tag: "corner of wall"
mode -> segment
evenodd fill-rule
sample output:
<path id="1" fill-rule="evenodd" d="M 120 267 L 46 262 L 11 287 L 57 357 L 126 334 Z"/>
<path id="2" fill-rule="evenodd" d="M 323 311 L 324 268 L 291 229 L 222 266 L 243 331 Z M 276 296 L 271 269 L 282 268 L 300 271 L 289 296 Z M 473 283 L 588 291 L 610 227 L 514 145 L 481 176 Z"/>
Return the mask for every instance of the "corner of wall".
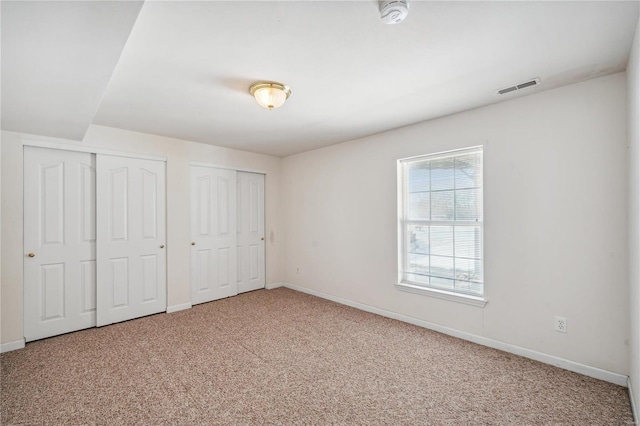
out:
<path id="1" fill-rule="evenodd" d="M 638 118 L 640 114 L 640 20 L 639 18 L 627 68 L 628 114 L 629 175 L 628 180 L 628 237 L 630 312 L 630 368 L 629 391 L 636 423 L 640 423 L 638 409 L 640 409 L 640 124 Z"/>
<path id="2" fill-rule="evenodd" d="M 21 294 L 22 289 L 17 284 L 17 279 L 12 273 L 13 265 L 22 264 L 21 256 L 22 250 L 21 232 L 16 233 L 16 226 L 22 226 L 22 198 L 14 189 L 17 185 L 22 186 L 21 177 L 21 153 L 22 147 L 19 135 L 13 132 L 2 131 L 0 135 L 2 141 L 0 149 L 2 152 L 0 156 L 0 173 L 4 175 L 4 179 L 0 178 L 0 210 L 0 244 L 5 250 L 0 249 L 0 291 L 1 295 L 0 302 L 0 344 L 10 344 L 23 338 L 21 322 L 17 324 L 14 319 L 21 314 L 22 298 Z M 19 169 L 20 176 L 19 183 L 14 178 L 14 173 Z M 15 244 L 17 249 L 7 250 Z"/>
<path id="3" fill-rule="evenodd" d="M 2 306 L 2 270 L 1 266 L 2 262 L 2 230 L 1 232 L 2 226 L 2 200 L 0 195 L 0 306 Z M 2 181 L 1 177 L 2 175 L 2 146 L 0 142 L 0 193 L 1 195 Z M 2 324 L 2 318 L 0 314 L 0 343 L 2 340 L 1 336 Z M 0 140 L 1 142 L 2 135 L 0 135 Z"/>

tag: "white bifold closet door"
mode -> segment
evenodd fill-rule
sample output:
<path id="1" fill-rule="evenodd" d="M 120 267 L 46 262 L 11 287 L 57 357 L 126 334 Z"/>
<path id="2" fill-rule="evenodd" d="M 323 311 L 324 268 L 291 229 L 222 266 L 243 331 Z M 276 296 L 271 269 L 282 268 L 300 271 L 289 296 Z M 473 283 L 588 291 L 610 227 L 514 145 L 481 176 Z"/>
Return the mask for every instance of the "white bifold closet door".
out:
<path id="1" fill-rule="evenodd" d="M 239 293 L 265 288 L 265 242 L 264 199 L 265 183 L 263 174 L 244 172 L 237 171 L 237 211 L 238 215 L 237 224 L 237 289 Z"/>
<path id="2" fill-rule="evenodd" d="M 236 295 L 237 291 L 237 252 L 236 241 L 237 237 L 236 222 L 237 217 L 236 180 L 236 171 L 232 170 L 195 166 L 191 166 L 191 233 L 192 237 L 191 256 L 191 284 L 192 304 L 196 304 Z"/>
<path id="3" fill-rule="evenodd" d="M 82 329 L 130 319 L 166 310 L 165 199 L 165 163 L 161 161 L 25 146 L 24 151 L 24 332 L 27 342 Z"/>
<path id="4" fill-rule="evenodd" d="M 166 260 L 165 163 L 161 161 L 106 155 L 97 155 L 97 268 L 98 272 L 97 287 L 97 325 L 99 326 L 161 312 L 166 310 Z"/>
<path id="5" fill-rule="evenodd" d="M 24 151 L 24 333 L 26 342 L 95 326 L 96 322 L 96 286 L 95 161 L 95 154 L 25 146 Z"/>

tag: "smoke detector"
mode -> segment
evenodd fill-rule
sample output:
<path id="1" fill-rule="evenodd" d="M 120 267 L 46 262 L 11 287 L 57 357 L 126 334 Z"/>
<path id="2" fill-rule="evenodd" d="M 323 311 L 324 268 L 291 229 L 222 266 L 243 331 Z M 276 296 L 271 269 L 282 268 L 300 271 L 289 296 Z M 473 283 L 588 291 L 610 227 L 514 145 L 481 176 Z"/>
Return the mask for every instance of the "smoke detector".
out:
<path id="1" fill-rule="evenodd" d="M 408 13 L 408 4 L 407 0 L 384 0 L 380 5 L 379 9 L 383 23 L 388 24 L 396 24 L 401 22 L 407 17 Z"/>

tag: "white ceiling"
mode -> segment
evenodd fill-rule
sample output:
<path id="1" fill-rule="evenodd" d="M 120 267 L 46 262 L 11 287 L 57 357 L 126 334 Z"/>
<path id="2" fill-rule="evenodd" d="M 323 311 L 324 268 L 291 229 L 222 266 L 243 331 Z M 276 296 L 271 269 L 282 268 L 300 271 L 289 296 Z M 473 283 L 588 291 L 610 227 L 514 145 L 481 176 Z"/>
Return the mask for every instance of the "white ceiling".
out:
<path id="1" fill-rule="evenodd" d="M 78 140 L 82 139 L 98 108 L 99 104 L 143 3 L 139 1 L 115 2 L 2 1 L 1 7 L 2 111 L 2 129 Z"/>
<path id="2" fill-rule="evenodd" d="M 92 123 L 280 156 L 285 156 L 476 107 L 624 70 L 638 20 L 638 1 L 618 2 L 451 2 L 410 1 L 410 14 L 404 23 L 388 26 L 380 22 L 377 1 L 194 1 L 147 1 L 141 9 Z M 57 60 L 43 46 L 17 45 L 13 39 L 5 43 L 5 35 L 14 36 L 20 23 L 13 22 L 10 32 L 5 32 L 5 7 L 3 3 L 2 102 L 3 113 L 23 117 L 25 107 L 19 103 L 20 92 L 28 92 L 29 84 L 6 63 L 5 44 L 12 53 L 11 60 L 20 59 L 17 49 L 22 48 L 25 56 L 39 53 L 54 65 L 50 78 L 53 84 L 59 79 L 58 96 L 74 89 L 59 71 L 88 65 L 82 55 L 66 55 Z M 293 94 L 284 106 L 271 112 L 258 106 L 247 91 L 256 80 L 276 80 L 291 86 Z M 495 90 L 540 76 L 542 86 L 503 96 L 495 95 Z M 42 39 L 58 49 L 73 47 L 65 37 Z M 44 2 L 50 5 L 99 5 L 103 2 Z M 6 87 L 17 82 L 23 86 L 10 96 L 5 96 Z M 37 118 L 28 115 L 34 130 L 29 133 L 40 133 Z M 54 25 L 60 17 L 54 13 L 45 25 Z M 27 13 L 9 19 L 31 20 Z M 29 101 L 35 101 L 38 94 L 29 93 Z M 5 68 L 13 72 L 7 82 Z M 76 38 L 85 39 L 80 28 Z"/>

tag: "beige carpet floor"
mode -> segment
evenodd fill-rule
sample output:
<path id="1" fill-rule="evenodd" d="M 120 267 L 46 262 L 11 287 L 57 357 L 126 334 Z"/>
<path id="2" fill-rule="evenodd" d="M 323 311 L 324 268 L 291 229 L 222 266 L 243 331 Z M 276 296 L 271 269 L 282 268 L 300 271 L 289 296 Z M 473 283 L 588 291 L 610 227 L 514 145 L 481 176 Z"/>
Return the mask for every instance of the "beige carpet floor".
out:
<path id="1" fill-rule="evenodd" d="M 190 424 L 261 424 L 474 425 L 478 424 L 523 425 L 618 425 L 633 424 L 627 389 L 530 360 L 286 289 L 257 291 L 201 305 L 182 312 L 156 315 L 101 328 L 96 328 L 29 343 L 25 349 L 1 354 L 1 424 L 20 424 Z"/>

